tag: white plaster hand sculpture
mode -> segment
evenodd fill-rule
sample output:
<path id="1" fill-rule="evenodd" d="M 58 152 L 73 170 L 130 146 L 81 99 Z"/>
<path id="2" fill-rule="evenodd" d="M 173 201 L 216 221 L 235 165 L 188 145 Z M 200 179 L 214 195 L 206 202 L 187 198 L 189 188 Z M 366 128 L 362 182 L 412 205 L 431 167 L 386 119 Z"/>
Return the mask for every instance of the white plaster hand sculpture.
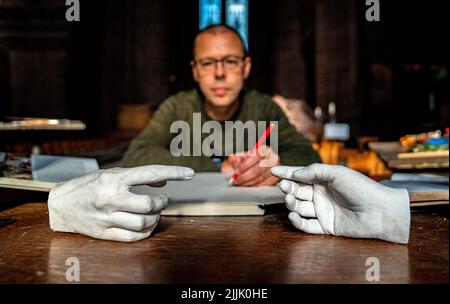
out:
<path id="1" fill-rule="evenodd" d="M 288 208 L 291 212 L 288 217 L 295 227 L 307 233 L 318 234 L 326 234 L 359 238 L 371 238 L 406 244 L 409 240 L 410 218 L 409 196 L 406 189 L 393 189 L 376 182 L 362 174 L 346 167 L 321 164 L 314 164 L 307 167 L 293 167 L 281 166 L 272 168 L 272 174 L 284 179 L 280 184 L 281 190 L 287 194 L 285 200 Z"/>
<path id="2" fill-rule="evenodd" d="M 161 211 L 167 207 L 168 200 L 166 196 L 152 197 L 134 194 L 128 191 L 133 185 L 148 185 L 155 184 L 169 180 L 187 180 L 193 178 L 194 172 L 191 168 L 168 166 L 159 166 L 155 165 L 130 168 L 118 168 L 96 171 L 86 175 L 55 186 L 49 194 L 48 205 L 50 226 L 53 231 L 68 232 L 84 234 L 95 238 L 108 240 L 128 242 L 136 241 L 149 237 L 159 221 Z"/>

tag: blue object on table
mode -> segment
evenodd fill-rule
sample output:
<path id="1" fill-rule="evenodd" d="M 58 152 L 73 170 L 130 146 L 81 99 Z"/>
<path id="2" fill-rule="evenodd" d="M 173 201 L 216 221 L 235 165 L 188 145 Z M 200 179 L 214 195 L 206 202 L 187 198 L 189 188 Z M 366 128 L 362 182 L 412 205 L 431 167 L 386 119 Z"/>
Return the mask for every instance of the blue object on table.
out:
<path id="1" fill-rule="evenodd" d="M 437 146 L 447 146 L 448 148 L 449 143 L 449 139 L 445 137 L 442 137 L 438 138 L 429 138 L 425 143 L 426 145 Z"/>

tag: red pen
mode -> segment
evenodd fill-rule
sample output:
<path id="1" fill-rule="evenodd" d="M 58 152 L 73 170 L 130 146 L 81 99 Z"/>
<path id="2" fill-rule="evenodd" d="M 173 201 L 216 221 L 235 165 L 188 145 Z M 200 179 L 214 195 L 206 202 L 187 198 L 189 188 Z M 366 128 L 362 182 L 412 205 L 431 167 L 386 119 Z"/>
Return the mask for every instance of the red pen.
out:
<path id="1" fill-rule="evenodd" d="M 259 139 L 251 151 L 257 151 L 261 145 L 265 142 L 267 138 L 275 127 L 276 122 L 278 122 L 281 116 L 278 112 L 263 134 Z M 228 185 L 232 185 L 237 178 L 239 176 L 235 173 L 233 173 L 228 183 Z"/>

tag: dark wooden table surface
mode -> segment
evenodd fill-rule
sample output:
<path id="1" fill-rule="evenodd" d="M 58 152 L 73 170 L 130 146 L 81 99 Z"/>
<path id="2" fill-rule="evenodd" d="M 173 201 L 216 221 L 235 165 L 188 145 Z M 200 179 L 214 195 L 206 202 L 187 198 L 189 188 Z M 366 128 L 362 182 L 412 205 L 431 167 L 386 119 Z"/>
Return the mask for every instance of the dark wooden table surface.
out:
<path id="1" fill-rule="evenodd" d="M 375 257 L 380 260 L 380 283 L 449 283 L 448 264 L 449 260 L 448 213 L 413 213 L 412 226 L 410 242 L 407 246 L 375 240 L 364 240 L 327 236 L 307 235 L 292 228 L 284 212 L 276 212 L 260 217 L 163 217 L 153 237 L 134 243 L 123 243 L 97 240 L 82 235 L 51 232 L 49 227 L 46 203 L 27 203 L 0 211 L 0 218 L 13 217 L 16 221 L 0 229 L 0 283 L 66 283 L 66 258 L 75 257 L 80 261 L 80 283 L 317 283 L 366 283 L 366 258 Z"/>

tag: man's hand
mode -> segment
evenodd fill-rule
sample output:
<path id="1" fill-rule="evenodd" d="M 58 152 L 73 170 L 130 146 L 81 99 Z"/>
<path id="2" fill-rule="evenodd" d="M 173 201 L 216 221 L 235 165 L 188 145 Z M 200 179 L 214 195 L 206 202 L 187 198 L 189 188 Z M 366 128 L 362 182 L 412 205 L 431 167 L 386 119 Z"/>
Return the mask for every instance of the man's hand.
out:
<path id="1" fill-rule="evenodd" d="M 307 233 L 324 234 L 361 238 L 373 238 L 407 244 L 409 239 L 410 221 L 409 197 L 406 189 L 395 189 L 384 186 L 357 172 L 346 167 L 321 164 L 314 164 L 307 167 L 277 167 L 272 169 L 273 174 L 285 179 L 280 184 L 280 188 L 287 194 L 285 200 L 288 208 L 291 212 L 289 218 L 295 227 Z"/>
<path id="2" fill-rule="evenodd" d="M 233 166 L 229 160 L 230 159 L 225 159 L 222 163 L 221 168 L 221 172 L 224 173 L 232 173 L 234 171 L 234 167 Z"/>
<path id="3" fill-rule="evenodd" d="M 82 177 L 59 184 L 52 189 L 49 195 L 48 205 L 51 230 L 55 231 L 79 233 L 100 239 L 129 242 L 140 240 L 149 237 L 159 221 L 161 211 L 167 207 L 168 200 L 166 196 L 152 197 L 134 194 L 128 191 L 134 185 L 160 184 L 168 180 L 184 180 L 191 179 L 195 173 L 192 169 L 181 167 L 159 166 L 154 165 L 126 169 L 120 168 L 96 171 Z"/>
<path id="4" fill-rule="evenodd" d="M 268 146 L 263 145 L 257 151 L 253 151 L 231 155 L 228 159 L 229 162 L 234 169 L 234 171 L 238 176 L 234 183 L 236 186 L 271 186 L 276 184 L 280 179 L 272 175 L 270 169 L 275 166 L 280 165 L 280 159 L 277 153 L 276 153 Z"/>

